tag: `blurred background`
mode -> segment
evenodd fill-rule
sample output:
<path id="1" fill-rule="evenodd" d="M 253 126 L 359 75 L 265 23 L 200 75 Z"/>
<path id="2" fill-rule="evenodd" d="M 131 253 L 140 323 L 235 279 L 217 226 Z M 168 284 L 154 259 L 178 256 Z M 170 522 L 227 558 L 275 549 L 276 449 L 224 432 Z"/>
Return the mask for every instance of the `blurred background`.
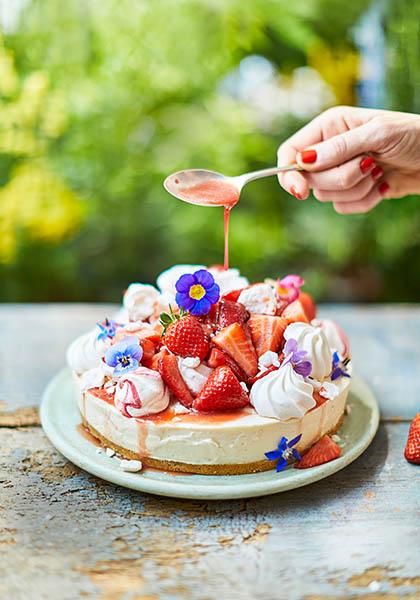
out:
<path id="1" fill-rule="evenodd" d="M 317 0 L 136 0 L 0 0 L 0 301 L 117 301 L 130 281 L 153 282 L 160 271 L 177 262 L 213 264 L 223 262 L 223 209 L 205 209 L 178 202 L 163 191 L 162 182 L 168 173 L 187 167 L 203 167 L 235 174 L 276 164 L 276 150 L 281 141 L 325 108 L 340 103 L 420 112 L 420 1 Z M 289 196 L 271 178 L 247 185 L 231 220 L 231 262 L 252 280 L 296 271 L 306 278 L 308 287 L 320 301 L 418 301 L 420 297 L 420 206 L 418 197 L 384 202 L 367 216 L 342 216 L 312 199 L 302 204 Z"/>

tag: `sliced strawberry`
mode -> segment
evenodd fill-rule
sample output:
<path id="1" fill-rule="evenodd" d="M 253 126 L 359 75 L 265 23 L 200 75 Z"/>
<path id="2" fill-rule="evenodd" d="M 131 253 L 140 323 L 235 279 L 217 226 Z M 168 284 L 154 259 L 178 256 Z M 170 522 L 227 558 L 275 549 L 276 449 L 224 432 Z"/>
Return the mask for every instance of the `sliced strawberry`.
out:
<path id="1" fill-rule="evenodd" d="M 273 365 L 270 365 L 266 370 L 259 374 L 249 380 L 249 382 L 251 385 L 255 383 L 257 381 L 261 379 L 270 373 L 276 370 L 278 370 L 279 367 L 277 367 Z"/>
<path id="2" fill-rule="evenodd" d="M 279 350 L 283 338 L 283 334 L 289 322 L 283 317 L 256 314 L 252 314 L 248 322 L 248 326 L 251 334 L 252 341 L 258 356 L 260 356 L 270 350 L 276 352 Z"/>
<path id="3" fill-rule="evenodd" d="M 152 359 L 155 354 L 156 350 L 156 346 L 150 338 L 145 338 L 140 341 L 140 344 L 143 350 L 142 363 L 145 364 Z"/>
<path id="4" fill-rule="evenodd" d="M 341 456 L 341 448 L 327 435 L 325 435 L 313 446 L 305 453 L 301 461 L 300 461 L 294 466 L 297 468 L 308 468 L 320 465 L 331 461 Z"/>
<path id="5" fill-rule="evenodd" d="M 147 361 L 142 360 L 142 362 L 146 367 L 156 371 L 160 371 L 159 366 L 161 359 L 165 356 L 169 354 L 169 351 L 164 347 L 150 359 Z"/>
<path id="6" fill-rule="evenodd" d="M 407 461 L 412 462 L 410 463 L 420 464 L 420 413 L 418 413 L 413 420 L 410 425 L 408 437 L 404 455 Z"/>
<path id="7" fill-rule="evenodd" d="M 172 354 L 167 354 L 160 359 L 159 366 L 159 371 L 162 378 L 170 390 L 181 403 L 189 409 L 193 403 L 193 398 L 189 390 L 180 373 L 176 356 Z"/>
<path id="8" fill-rule="evenodd" d="M 219 366 L 210 375 L 201 391 L 197 397 L 193 402 L 193 408 L 201 412 L 233 410 L 246 406 L 249 402 L 249 397 L 230 368 L 226 366 Z"/>
<path id="9" fill-rule="evenodd" d="M 238 299 L 241 293 L 245 288 L 240 288 L 242 289 L 234 290 L 230 291 L 225 294 L 223 294 L 222 299 L 225 300 L 236 302 L 237 302 Z"/>
<path id="10" fill-rule="evenodd" d="M 212 348 L 208 357 L 207 362 L 208 366 L 212 368 L 216 368 L 220 366 L 229 366 L 232 370 L 236 377 L 241 381 L 247 382 L 248 378 L 244 372 L 230 356 L 221 350 L 217 348 Z"/>
<path id="11" fill-rule="evenodd" d="M 314 301 L 311 295 L 305 292 L 300 292 L 298 299 L 301 303 L 305 313 L 309 321 L 311 321 L 316 318 L 317 309 Z"/>
<path id="12" fill-rule="evenodd" d="M 241 325 L 238 323 L 234 323 L 223 329 L 212 338 L 212 342 L 218 347 L 228 353 L 244 371 L 248 377 L 252 377 L 258 372 L 258 367 L 257 356 L 248 332 L 245 325 Z"/>
<path id="13" fill-rule="evenodd" d="M 309 319 L 305 312 L 304 308 L 299 299 L 298 299 L 287 305 L 283 311 L 281 316 L 286 319 L 289 324 L 293 322 L 304 322 L 309 323 Z"/>
<path id="14" fill-rule="evenodd" d="M 241 324 L 245 322 L 249 317 L 249 313 L 245 307 L 245 306 L 240 303 L 228 300 L 222 300 L 218 303 L 217 318 L 217 323 L 219 328 L 223 328 L 228 326 L 235 322 Z"/>

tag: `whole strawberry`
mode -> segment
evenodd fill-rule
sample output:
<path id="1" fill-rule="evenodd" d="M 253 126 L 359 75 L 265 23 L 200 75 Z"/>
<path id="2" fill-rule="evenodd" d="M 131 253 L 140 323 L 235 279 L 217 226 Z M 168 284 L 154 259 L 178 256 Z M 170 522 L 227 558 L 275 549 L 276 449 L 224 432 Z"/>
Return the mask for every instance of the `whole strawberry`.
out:
<path id="1" fill-rule="evenodd" d="M 163 335 L 163 342 L 170 351 L 179 356 L 184 357 L 198 357 L 201 361 L 205 358 L 209 350 L 209 345 L 207 337 L 201 325 L 199 319 L 181 310 L 179 314 L 174 314 L 171 308 L 169 313 L 162 313 L 160 317 L 160 321 L 164 328 Z"/>
<path id="2" fill-rule="evenodd" d="M 418 413 L 413 420 L 410 425 L 407 442 L 404 455 L 407 461 L 412 462 L 410 463 L 420 464 L 420 413 Z"/>

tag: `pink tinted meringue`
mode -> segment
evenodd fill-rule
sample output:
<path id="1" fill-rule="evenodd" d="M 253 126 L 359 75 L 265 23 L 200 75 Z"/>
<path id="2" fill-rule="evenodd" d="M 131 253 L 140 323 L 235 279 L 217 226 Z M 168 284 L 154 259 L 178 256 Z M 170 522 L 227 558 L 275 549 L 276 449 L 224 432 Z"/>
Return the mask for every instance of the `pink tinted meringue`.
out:
<path id="1" fill-rule="evenodd" d="M 136 371 L 129 373 L 120 377 L 116 385 L 114 400 L 116 408 L 125 416 L 136 418 L 151 414 L 158 413 L 166 409 L 169 404 L 169 393 L 159 373 L 150 369 L 143 367 L 139 367 Z"/>

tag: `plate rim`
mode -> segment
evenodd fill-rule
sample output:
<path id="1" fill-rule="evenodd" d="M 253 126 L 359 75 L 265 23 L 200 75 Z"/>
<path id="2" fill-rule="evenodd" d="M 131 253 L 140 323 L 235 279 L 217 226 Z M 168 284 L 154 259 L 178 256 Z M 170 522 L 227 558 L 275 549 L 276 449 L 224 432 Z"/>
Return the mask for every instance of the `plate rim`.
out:
<path id="1" fill-rule="evenodd" d="M 127 473 L 111 462 L 102 464 L 104 455 L 95 453 L 91 456 L 76 447 L 83 439 L 76 430 L 69 437 L 75 440 L 75 445 L 70 444 L 60 433 L 60 426 L 54 421 L 52 404 L 55 400 L 57 390 L 62 391 L 62 385 L 73 387 L 70 368 L 65 367 L 53 376 L 43 392 L 40 409 L 41 423 L 45 434 L 55 448 L 66 458 L 83 470 L 108 482 L 137 491 L 163 496 L 187 499 L 210 500 L 221 500 L 260 497 L 299 488 L 321 480 L 343 469 L 360 456 L 371 443 L 378 429 L 380 416 L 378 403 L 369 385 L 361 377 L 353 376 L 349 395 L 355 395 L 370 411 L 370 416 L 361 436 L 340 458 L 309 470 L 298 470 L 293 477 L 282 478 L 274 470 L 272 479 L 259 480 L 258 476 L 267 476 L 271 471 L 253 474 L 255 481 L 241 481 L 240 479 L 251 475 L 210 476 L 186 474 L 188 481 L 181 481 L 182 474 L 173 475 L 174 481 L 152 477 L 147 477 L 147 473 Z M 61 410 L 66 414 L 72 407 L 63 402 Z M 211 478 L 212 486 L 205 486 L 205 477 Z M 74 410 L 78 413 L 77 403 L 74 399 Z M 163 472 L 161 477 L 168 476 L 168 472 Z"/>

